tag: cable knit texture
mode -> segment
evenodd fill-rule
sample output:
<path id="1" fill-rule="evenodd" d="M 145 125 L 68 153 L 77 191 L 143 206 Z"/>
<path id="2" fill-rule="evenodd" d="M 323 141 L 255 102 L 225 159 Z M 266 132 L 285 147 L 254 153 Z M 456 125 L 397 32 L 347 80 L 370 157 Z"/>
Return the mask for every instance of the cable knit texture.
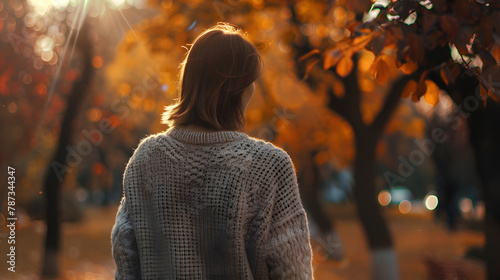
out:
<path id="1" fill-rule="evenodd" d="M 293 163 L 287 153 L 269 143 L 252 138 L 239 131 L 197 132 L 180 127 L 176 127 L 142 140 L 128 164 L 124 176 L 124 194 L 111 235 L 113 257 L 117 266 L 115 279 L 312 279 L 311 250 L 307 220 L 300 197 Z"/>

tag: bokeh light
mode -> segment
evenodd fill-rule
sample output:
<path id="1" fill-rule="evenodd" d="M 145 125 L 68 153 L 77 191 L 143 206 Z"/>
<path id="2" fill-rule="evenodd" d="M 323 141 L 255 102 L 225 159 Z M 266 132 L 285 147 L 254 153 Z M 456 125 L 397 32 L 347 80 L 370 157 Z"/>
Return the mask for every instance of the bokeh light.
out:
<path id="1" fill-rule="evenodd" d="M 12 103 L 9 103 L 8 107 L 8 111 L 13 114 L 17 112 L 17 104 L 14 102 L 10 102 Z"/>
<path id="2" fill-rule="evenodd" d="M 94 56 L 92 59 L 92 64 L 94 68 L 101 68 L 103 65 L 103 58 L 100 56 Z"/>
<path id="3" fill-rule="evenodd" d="M 45 52 L 52 51 L 54 46 L 54 42 L 53 39 L 45 35 L 41 35 L 38 39 L 37 38 L 35 51 L 40 52 Z"/>
<path id="4" fill-rule="evenodd" d="M 156 108 L 156 104 L 154 100 L 151 98 L 149 98 L 144 101 L 143 107 L 146 112 L 152 112 Z"/>
<path id="5" fill-rule="evenodd" d="M 177 98 L 175 79 L 178 72 L 177 63 L 185 53 L 180 46 L 186 44 L 213 21 L 227 21 L 241 26 L 257 41 L 271 41 L 263 52 L 267 72 L 256 84 L 256 94 L 246 113 L 246 133 L 275 142 L 297 159 L 297 173 L 310 165 L 318 168 L 316 175 L 329 180 L 329 188 L 340 194 L 326 197 L 332 210 L 345 207 L 332 199 L 350 202 L 349 189 L 355 176 L 349 168 L 355 157 L 355 130 L 343 119 L 326 107 L 328 100 L 323 88 L 312 88 L 295 73 L 295 47 L 312 47 L 326 53 L 339 58 L 339 47 L 352 33 L 357 36 L 355 21 L 359 23 L 359 14 L 344 2 L 327 6 L 319 1 L 298 1 L 294 5 L 279 5 L 261 0 L 233 1 L 183 1 L 109 0 L 13 0 L 0 2 L 0 29 L 21 34 L 24 41 L 11 48 L 6 44 L 5 50 L 17 55 L 20 62 L 27 61 L 29 67 L 17 62 L 0 77 L 0 95 L 3 99 L 2 108 L 7 119 L 35 119 L 46 106 L 46 111 L 38 130 L 29 130 L 27 122 L 4 122 L 18 151 L 29 151 L 15 140 L 26 138 L 23 130 L 36 132 L 28 144 L 34 151 L 29 155 L 28 174 L 19 182 L 33 187 L 29 194 L 40 201 L 51 194 L 40 191 L 41 184 L 31 184 L 35 178 L 43 178 L 44 165 L 51 160 L 42 151 L 55 148 L 58 135 L 62 134 L 60 123 L 74 88 L 90 69 L 92 76 L 89 91 L 93 93 L 89 101 L 79 103 L 81 115 L 77 121 L 78 126 L 90 132 L 90 136 L 75 130 L 75 135 L 96 143 L 96 152 L 84 157 L 76 172 L 67 175 L 70 188 L 66 194 L 73 205 L 115 203 L 120 196 L 120 176 L 130 152 L 145 133 L 155 133 L 166 128 L 157 122 L 161 109 Z M 399 185 L 388 186 L 380 176 L 376 181 L 377 200 L 389 217 L 404 215 L 390 222 L 397 236 L 400 253 L 408 250 L 406 246 L 421 250 L 429 235 L 437 245 L 434 233 L 440 230 L 429 218 L 440 203 L 435 193 L 426 193 L 425 188 L 434 185 L 432 172 L 421 173 L 434 167 L 425 165 Z M 357 57 L 357 85 L 363 94 L 359 106 L 362 110 L 363 121 L 370 123 L 380 107 L 381 96 L 397 77 L 395 62 L 397 42 L 407 35 L 398 33 L 399 27 L 390 26 L 384 35 L 393 43 L 380 51 L 381 56 L 392 58 L 387 86 L 375 80 L 376 57 L 371 51 L 362 50 Z M 410 148 L 397 144 L 400 137 L 410 141 L 424 138 L 426 120 L 405 104 L 408 113 L 396 112 L 396 123 L 382 140 L 377 152 L 386 167 L 393 169 L 396 157 Z M 91 242 L 96 249 L 109 248 L 96 242 L 98 237 L 108 245 L 110 222 L 117 212 L 105 208 L 105 219 L 89 222 L 93 227 L 72 225 L 69 231 L 72 235 L 81 228 L 78 238 Z M 89 256 L 97 256 L 94 251 L 85 250 L 85 245 L 67 243 L 63 255 L 83 264 L 85 270 L 95 272 L 64 272 L 68 279 L 81 279 L 78 274 L 89 279 L 101 279 L 98 270 L 87 268 Z M 458 205 L 464 219 L 480 219 L 485 210 L 480 201 L 460 197 Z M 451 114 L 456 107 L 446 92 L 439 91 L 439 104 L 428 109 L 426 116 Z M 350 86 L 339 79 L 332 79 L 331 90 L 336 97 L 351 96 Z M 346 247 L 359 243 L 359 234 L 341 232 L 347 227 L 339 227 Z M 90 38 L 92 51 L 84 55 L 75 38 Z M 450 243 L 455 242 L 443 234 L 439 244 L 449 252 L 454 252 Z M 408 17 L 406 24 L 420 23 L 426 16 L 422 13 Z M 365 14 L 363 21 L 375 19 L 381 10 L 375 9 Z M 33 223 L 32 231 L 40 235 L 46 228 Z M 156 80 L 151 90 L 141 90 L 152 77 Z M 496 43 L 490 51 L 498 61 L 500 49 Z M 455 60 L 461 59 L 455 46 L 449 45 Z M 374 5 L 388 5 L 391 0 L 372 0 Z M 214 4 L 225 5 L 222 19 Z M 130 7 L 147 7 L 144 11 L 124 10 Z M 416 229 L 427 233 L 418 237 L 412 235 Z M 462 59 L 477 65 L 472 56 Z M 433 4 L 427 0 L 419 2 L 426 7 Z M 4 5 L 13 11 L 7 18 Z M 81 22 L 90 23 L 90 28 L 82 28 Z M 114 128 L 110 134 L 100 126 Z M 7 218 L 0 213 L 0 226 Z M 102 250 L 104 255 L 109 259 L 109 250 Z M 322 69 L 320 61 L 314 71 Z M 301 22 L 292 28 L 293 20 Z M 415 269 L 423 270 L 420 262 Z M 467 230 L 467 235 L 477 234 Z M 22 257 L 28 261 L 36 258 Z M 349 269 L 361 270 L 354 266 Z"/>
<path id="6" fill-rule="evenodd" d="M 386 206 L 390 204 L 392 198 L 390 192 L 386 190 L 384 190 L 380 192 L 378 196 L 378 201 L 382 206 Z"/>
<path id="7" fill-rule="evenodd" d="M 459 205 L 460 210 L 464 213 L 468 213 L 472 211 L 472 205 L 473 207 L 472 200 L 468 198 L 464 198 L 460 200 Z"/>
<path id="8" fill-rule="evenodd" d="M 121 83 L 118 88 L 118 92 L 123 96 L 125 96 L 129 95 L 130 91 L 131 91 L 131 87 L 130 84 L 126 83 Z"/>
<path id="9" fill-rule="evenodd" d="M 101 119 L 101 110 L 99 108 L 93 107 L 87 111 L 87 117 L 89 121 L 95 122 Z"/>
<path id="10" fill-rule="evenodd" d="M 438 198 L 434 195 L 427 195 L 424 200 L 425 205 L 428 210 L 433 210 L 437 207 L 438 203 Z"/>
<path id="11" fill-rule="evenodd" d="M 400 202 L 399 207 L 399 211 L 403 214 L 408 214 L 411 210 L 412 206 L 411 202 L 407 200 L 404 200 Z"/>

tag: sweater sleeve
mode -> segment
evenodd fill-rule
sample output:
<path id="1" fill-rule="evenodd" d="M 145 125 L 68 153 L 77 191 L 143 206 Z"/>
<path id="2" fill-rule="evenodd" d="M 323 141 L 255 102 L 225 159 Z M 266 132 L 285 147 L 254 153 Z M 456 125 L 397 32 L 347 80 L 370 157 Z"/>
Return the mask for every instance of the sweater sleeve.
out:
<path id="1" fill-rule="evenodd" d="M 266 260 L 269 270 L 270 279 L 313 279 L 312 270 L 312 252 L 310 244 L 310 238 L 306 214 L 300 198 L 297 181 L 293 164 L 287 153 L 283 152 L 283 157 L 281 157 L 277 165 L 276 187 L 273 206 L 269 240 L 266 249 L 268 251 Z"/>
<path id="2" fill-rule="evenodd" d="M 132 217 L 132 203 L 138 199 L 130 196 L 130 189 L 134 190 L 140 187 L 144 187 L 144 178 L 143 161 L 147 148 L 146 138 L 139 145 L 130 159 L 125 169 L 123 181 L 124 195 L 121 202 L 112 231 L 111 237 L 112 245 L 112 253 L 117 269 L 115 273 L 115 279 L 141 279 L 141 270 L 139 249 L 133 222 Z"/>
<path id="3" fill-rule="evenodd" d="M 116 222 L 113 227 L 111 236 L 112 242 L 112 254 L 117 267 L 115 274 L 115 279 L 141 279 L 140 261 L 137 243 L 134 230 L 129 218 L 127 208 L 127 202 L 124 196 L 121 203 L 116 218 Z"/>

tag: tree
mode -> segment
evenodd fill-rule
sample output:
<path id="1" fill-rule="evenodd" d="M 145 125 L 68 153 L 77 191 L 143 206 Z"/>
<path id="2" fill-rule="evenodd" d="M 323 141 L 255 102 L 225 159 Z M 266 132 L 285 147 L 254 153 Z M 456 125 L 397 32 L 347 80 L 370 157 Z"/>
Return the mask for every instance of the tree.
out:
<path id="1" fill-rule="evenodd" d="M 497 129 L 499 120 L 498 101 L 499 97 L 498 84 L 500 80 L 500 47 L 496 39 L 500 31 L 499 2 L 449 1 L 439 0 L 435 1 L 378 1 L 372 5 L 369 1 L 346 1 L 353 12 L 342 31 L 350 35 L 340 39 L 333 46 L 320 48 L 311 47 L 311 38 L 297 40 L 297 61 L 307 63 L 304 73 L 311 81 L 318 75 L 337 76 L 345 85 L 346 96 L 341 100 L 331 93 L 331 108 L 351 120 L 356 136 L 357 154 L 371 155 L 372 144 L 362 144 L 366 138 L 375 143 L 381 129 L 373 129 L 385 125 L 383 121 L 391 112 L 392 105 L 402 97 L 410 97 L 416 102 L 423 97 L 425 101 L 433 105 L 439 101 L 439 89 L 444 89 L 462 109 L 460 113 L 466 115 L 470 128 L 470 137 L 476 156 L 483 194 L 486 205 L 486 240 L 488 279 L 500 278 L 499 257 L 500 244 L 499 207 L 500 193 L 498 173 L 498 161 L 494 161 L 500 150 L 490 143 L 496 143 L 500 137 Z M 403 75 L 393 85 L 379 114 L 367 129 L 359 120 L 356 102 L 348 104 L 349 100 L 358 100 L 355 73 L 359 52 L 363 48 L 377 55 L 371 68 L 372 76 L 379 82 L 386 82 L 388 70 L 399 69 Z M 377 240 L 370 241 L 371 247 L 389 247 L 391 243 L 386 231 L 379 233 Z M 357 174 L 371 168 L 371 160 L 356 157 Z M 355 176 L 357 189 L 364 188 L 372 189 L 370 179 Z M 332 5 L 324 8 L 324 14 L 329 14 L 336 7 Z M 376 208 L 374 196 L 370 191 L 371 208 Z M 387 56 L 395 58 L 395 63 L 388 63 Z M 314 65 L 322 61 L 323 69 Z M 401 180 L 405 178 L 390 178 L 389 183 L 393 179 Z M 302 24 L 296 20 L 298 29 Z M 316 81 L 312 85 L 326 82 Z M 365 225 L 368 234 L 370 226 Z"/>
<path id="2" fill-rule="evenodd" d="M 2 30 L 2 39 L 9 41 L 11 45 L 2 45 L 1 53 L 14 51 L 17 56 L 1 61 L 7 71 L 2 73 L 3 78 L 10 87 L 1 89 L 2 100 L 14 99 L 8 110 L 11 114 L 18 112 L 16 122 L 22 121 L 26 134 L 17 141 L 14 136 L 10 141 L 16 144 L 15 149 L 10 149 L 6 155 L 17 154 L 16 147 L 21 147 L 21 151 L 27 151 L 26 146 L 49 149 L 56 145 L 53 159 L 49 160 L 43 184 L 31 178 L 38 185 L 43 185 L 43 191 L 35 192 L 45 195 L 47 228 L 43 261 L 42 275 L 51 277 L 59 274 L 59 266 L 58 257 L 60 245 L 60 232 L 61 212 L 59 208 L 62 186 L 67 173 L 77 169 L 81 161 L 81 155 L 92 151 L 92 144 L 71 146 L 75 141 L 75 130 L 80 124 L 79 112 L 83 106 L 92 86 L 91 82 L 94 71 L 103 65 L 102 56 L 94 56 L 96 34 L 89 26 L 89 18 L 98 17 L 95 13 L 87 17 L 86 11 L 91 7 L 103 11 L 106 7 L 104 3 L 73 2 L 69 3 L 50 3 L 15 1 L 9 1 L 7 9 L 14 14 L 9 20 L 9 28 Z M 29 161 L 33 166 L 33 158 L 44 163 L 37 148 L 28 153 L 29 157 L 19 162 Z M 3 129 L 11 132 L 16 123 L 7 121 Z M 47 140 L 46 134 L 52 134 L 57 141 Z M 28 181 L 24 180 L 21 184 L 26 188 Z M 130 5 L 122 3 L 120 8 Z M 93 133 L 89 138 L 96 138 Z M 18 63 L 26 60 L 26 64 Z M 112 8 L 118 8 L 115 4 Z"/>
<path id="3" fill-rule="evenodd" d="M 328 98 L 328 107 L 346 120 L 352 127 L 355 139 L 354 178 L 353 194 L 356 204 L 357 212 L 364 229 L 372 255 L 372 272 L 374 279 L 398 279 L 397 260 L 393 246 L 391 235 L 380 211 L 377 199 L 378 191 L 375 184 L 376 149 L 380 138 L 389 119 L 396 108 L 405 84 L 412 78 L 418 77 L 420 71 L 398 78 L 391 86 L 378 112 L 372 115 L 371 120 L 366 118 L 361 108 L 362 104 L 362 91 L 360 87 L 363 78 L 362 73 L 358 73 L 359 54 L 373 34 L 354 42 L 346 43 L 348 39 L 339 42 L 333 47 L 322 41 L 315 44 L 329 50 L 323 50 L 326 54 L 322 60 L 320 50 L 314 48 L 313 43 L 303 32 L 296 32 L 292 44 L 295 50 L 299 76 L 303 77 L 313 89 L 317 89 Z M 386 65 L 391 63 L 391 56 L 387 53 L 384 57 L 376 58 L 370 71 L 379 83 L 385 84 L 390 76 L 390 70 Z M 307 24 L 302 21 L 310 16 L 297 13 L 297 5 L 291 7 L 292 14 L 290 18 L 297 31 Z M 335 71 L 329 71 L 335 67 Z M 377 69 L 383 69 L 378 73 Z"/>
<path id="4" fill-rule="evenodd" d="M 1 128 L 8 130 L 23 121 L 22 127 L 27 132 L 21 139 L 12 141 L 15 145 L 6 145 L 10 149 L 6 154 L 8 159 L 12 153 L 27 154 L 31 156 L 36 152 L 26 153 L 27 147 L 36 148 L 43 144 L 39 137 L 34 137 L 41 129 L 43 123 L 56 133 L 60 131 L 58 147 L 53 162 L 47 168 L 44 193 L 47 199 L 46 208 L 47 228 L 43 272 L 44 277 L 58 275 L 59 269 L 57 260 L 60 241 L 60 220 L 59 201 L 62 178 L 57 173 L 61 169 L 54 168 L 53 163 L 64 162 L 68 152 L 66 148 L 71 142 L 75 118 L 82 99 L 89 83 L 92 72 L 92 45 L 89 40 L 86 25 L 82 29 L 83 39 L 78 42 L 77 46 L 82 57 L 83 65 L 80 76 L 74 71 L 76 67 L 64 59 L 68 54 L 62 46 L 71 40 L 64 40 L 66 29 L 60 33 L 59 22 L 53 22 L 53 18 L 43 18 L 43 14 L 32 11 L 32 7 L 23 1 L 10 1 L 6 9 L 14 10 L 15 17 L 10 18 L 10 26 L 3 35 L 10 43 L 4 51 L 15 51 L 14 55 L 10 55 L 5 67 L 7 71 L 2 73 L 9 87 L 2 92 L 6 97 L 16 100 L 11 103 L 10 113 L 16 113 L 17 120 L 11 122 L 7 121 Z M 54 79 L 49 83 L 50 77 L 67 69 L 63 79 Z M 60 126 L 58 113 L 66 107 L 66 113 Z M 69 87 L 75 79 L 74 86 L 65 103 L 64 99 Z M 54 24 L 51 32 L 47 32 L 48 23 Z M 26 19 L 29 15 L 33 24 L 28 24 Z M 66 11 L 56 11 L 61 15 L 66 15 Z M 36 29 L 32 28 L 35 23 L 39 25 Z M 26 174 L 27 170 L 21 170 L 22 174 Z M 34 159 L 27 157 L 26 161 Z"/>
<path id="5" fill-rule="evenodd" d="M 47 226 L 45 242 L 45 250 L 43 262 L 42 276 L 50 277 L 59 275 L 59 264 L 58 257 L 60 246 L 60 191 L 64 176 L 60 174 L 64 172 L 59 168 L 68 168 L 55 165 L 62 163 L 66 163 L 70 155 L 67 148 L 72 144 L 73 132 L 73 124 L 77 117 L 81 106 L 79 106 L 87 95 L 93 72 L 92 59 L 92 45 L 89 36 L 89 26 L 85 21 L 80 30 L 80 36 L 74 39 L 78 50 L 81 54 L 82 67 L 81 72 L 81 77 L 74 82 L 72 90 L 68 98 L 66 106 L 66 111 L 62 120 L 60 133 L 58 142 L 54 157 L 51 163 L 47 168 L 44 186 L 45 186 L 46 204 L 46 214 Z"/>
<path id="6" fill-rule="evenodd" d="M 213 13 L 212 3 L 201 2 L 197 4 L 179 1 L 174 5 L 165 7 L 161 6 L 163 16 L 144 23 L 135 30 L 141 34 L 145 34 L 146 45 L 156 57 L 160 59 L 162 54 L 169 53 L 171 57 L 180 55 L 170 42 L 175 41 L 177 45 L 187 43 L 194 38 L 196 27 L 203 28 L 214 24 L 217 20 L 217 15 Z M 305 199 L 315 196 L 314 188 L 309 189 L 311 185 L 317 184 L 317 163 L 336 156 L 349 154 L 341 143 L 333 143 L 332 138 L 337 133 L 328 133 L 322 132 L 339 125 L 333 122 L 323 121 L 324 128 L 311 128 L 312 124 L 316 123 L 323 118 L 312 118 L 305 120 L 303 125 L 298 125 L 296 134 L 290 133 L 293 129 L 289 126 L 277 133 L 266 134 L 266 138 L 287 147 L 298 164 L 299 173 L 303 174 L 304 182 L 312 182 L 304 186 Z M 350 104 L 356 104 L 357 108 L 364 106 L 350 119 L 359 128 L 357 137 L 363 140 L 356 143 L 360 145 L 359 150 L 365 149 L 369 157 L 375 154 L 376 146 L 376 141 L 381 135 L 384 125 L 388 122 L 389 116 L 396 106 L 402 88 L 409 77 L 403 79 L 394 86 L 391 97 L 387 99 L 385 107 L 372 128 L 365 128 L 365 122 L 372 122 L 365 117 L 370 114 L 372 119 L 377 115 L 378 106 L 365 106 L 367 102 L 361 102 L 363 92 L 358 86 L 358 79 L 354 76 L 349 76 L 349 81 L 343 84 L 334 78 L 327 82 L 321 82 L 317 84 L 328 86 L 329 93 L 337 95 L 343 91 Z M 238 5 L 224 6 L 233 13 L 227 20 L 242 27 L 256 38 L 267 40 L 271 26 L 276 26 L 277 31 L 284 28 L 260 11 L 264 6 L 259 7 L 251 7 L 256 4 L 239 3 Z M 258 132 L 262 129 L 261 124 L 272 122 L 274 126 L 283 124 L 274 123 L 273 109 L 277 109 L 280 104 L 271 98 L 267 98 L 264 105 L 256 109 L 250 107 L 248 111 L 248 124 L 251 131 L 257 131 L 257 136 L 262 137 Z M 370 238 L 377 248 L 384 248 L 391 243 L 387 230 L 382 226 L 380 232 L 379 221 L 383 221 L 379 212 L 379 219 L 372 224 L 369 217 L 373 211 L 369 206 L 377 206 L 375 188 L 372 192 L 373 203 L 367 204 L 369 211 L 365 211 L 365 221 L 371 222 L 371 228 L 378 231 Z M 326 218 L 319 210 L 310 213 L 319 213 L 317 220 L 321 222 L 321 228 L 323 232 L 331 230 L 331 219 Z M 283 13 L 275 11 L 280 10 L 284 7 L 271 1 L 265 7 L 282 17 L 287 18 L 286 8 Z M 264 82 L 258 82 L 258 87 L 267 97 L 277 94 Z M 375 159 L 368 163 L 368 169 L 363 166 L 357 166 L 358 170 L 372 174 L 375 169 Z M 330 113 L 318 110 L 319 106 L 309 106 L 303 103 L 304 111 L 309 110 L 308 114 Z M 319 79 L 328 79 L 317 69 L 310 69 L 310 76 Z M 396 70 L 391 72 L 387 71 L 377 77 L 379 81 L 386 80 L 395 74 Z M 122 48 L 128 51 L 132 51 L 138 47 L 138 43 L 129 44 L 125 42 Z M 359 176 L 368 180 L 370 185 L 374 185 L 374 176 L 364 176 L 365 173 L 358 171 Z M 319 141 L 305 138 L 306 135 L 328 135 Z M 273 82 L 284 77 L 268 73 L 265 75 Z M 297 30 L 306 27 L 306 23 L 297 22 L 292 24 Z M 176 95 L 174 87 L 169 87 L 167 94 L 172 97 Z M 380 64 L 389 63 L 391 58 L 388 54 Z M 322 97 L 315 97 L 315 102 L 322 105 Z M 349 58 L 344 61 L 346 65 L 355 65 Z M 309 1 L 302 1 L 297 5 L 309 5 Z M 372 130 L 377 131 L 377 135 L 371 135 Z M 266 53 L 270 58 L 276 54 Z M 312 133 L 303 133 L 306 128 Z M 365 199 L 360 191 L 357 195 Z M 315 150 L 318 146 L 322 147 L 320 151 Z M 301 50 L 304 55 L 309 50 Z M 176 72 L 169 68 L 166 72 Z M 381 240 L 380 236 L 385 236 L 385 240 Z M 357 46 L 360 51 L 364 46 Z M 293 149 L 297 144 L 300 149 Z M 294 114 L 299 114 L 295 109 Z M 310 18 L 315 14 L 309 14 Z M 357 94 L 356 98 L 351 97 Z"/>

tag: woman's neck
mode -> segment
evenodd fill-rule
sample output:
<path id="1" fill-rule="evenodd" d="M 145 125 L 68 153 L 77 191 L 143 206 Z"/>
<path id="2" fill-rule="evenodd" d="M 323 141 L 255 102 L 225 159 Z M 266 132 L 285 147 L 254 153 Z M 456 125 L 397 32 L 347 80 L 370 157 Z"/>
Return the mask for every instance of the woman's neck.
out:
<path id="1" fill-rule="evenodd" d="M 182 127 L 192 131 L 201 132 L 214 132 L 219 131 L 211 128 L 207 128 L 200 125 L 193 124 L 189 124 Z"/>

